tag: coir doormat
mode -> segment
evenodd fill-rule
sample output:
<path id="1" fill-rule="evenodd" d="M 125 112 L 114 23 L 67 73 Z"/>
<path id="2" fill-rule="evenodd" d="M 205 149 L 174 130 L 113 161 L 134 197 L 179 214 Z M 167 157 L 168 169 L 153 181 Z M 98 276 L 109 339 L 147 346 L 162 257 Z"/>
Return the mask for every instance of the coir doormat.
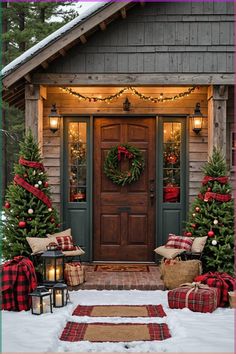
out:
<path id="1" fill-rule="evenodd" d="M 94 271 L 103 272 L 149 272 L 149 266 L 147 265 L 136 265 L 116 264 L 106 264 L 102 265 L 96 265 L 94 269 Z"/>
<path id="2" fill-rule="evenodd" d="M 136 305 L 106 305 L 86 306 L 78 305 L 72 314 L 75 316 L 79 316 L 102 317 L 162 317 L 167 316 L 163 309 L 162 305 Z"/>
<path id="3" fill-rule="evenodd" d="M 61 335 L 60 340 L 65 341 L 74 342 L 79 341 L 102 342 L 120 342 L 143 341 L 164 340 L 171 337 L 168 326 L 164 323 L 158 324 L 154 323 L 146 324 L 135 324 L 129 323 L 121 324 L 99 323 L 83 323 L 67 322 L 66 326 Z"/>

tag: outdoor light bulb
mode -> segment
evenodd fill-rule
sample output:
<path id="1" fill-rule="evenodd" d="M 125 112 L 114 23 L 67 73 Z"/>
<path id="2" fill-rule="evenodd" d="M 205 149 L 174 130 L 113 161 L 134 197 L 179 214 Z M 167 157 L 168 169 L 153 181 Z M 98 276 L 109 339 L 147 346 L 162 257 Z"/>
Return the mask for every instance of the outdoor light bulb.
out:
<path id="1" fill-rule="evenodd" d="M 50 125 L 52 129 L 56 128 L 57 130 L 58 120 L 56 119 L 51 118 Z"/>
<path id="2" fill-rule="evenodd" d="M 201 120 L 199 119 L 195 119 L 194 122 L 194 127 L 197 128 L 201 128 Z"/>

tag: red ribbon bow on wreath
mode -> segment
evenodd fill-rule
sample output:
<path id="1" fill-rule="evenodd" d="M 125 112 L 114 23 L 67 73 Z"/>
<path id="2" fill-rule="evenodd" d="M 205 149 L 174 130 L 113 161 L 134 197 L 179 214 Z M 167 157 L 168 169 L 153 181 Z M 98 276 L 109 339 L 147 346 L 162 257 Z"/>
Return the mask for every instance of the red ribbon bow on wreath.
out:
<path id="1" fill-rule="evenodd" d="M 133 154 L 129 152 L 126 148 L 122 146 L 118 146 L 118 161 L 121 161 L 121 154 L 124 154 L 126 158 L 127 157 L 128 159 L 132 159 L 133 158 Z"/>

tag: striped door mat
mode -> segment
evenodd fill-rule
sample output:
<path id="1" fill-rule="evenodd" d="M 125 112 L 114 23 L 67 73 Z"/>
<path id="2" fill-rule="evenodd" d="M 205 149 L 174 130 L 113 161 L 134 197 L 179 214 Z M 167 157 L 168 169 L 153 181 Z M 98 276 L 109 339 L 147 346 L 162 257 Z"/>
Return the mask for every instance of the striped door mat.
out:
<path id="1" fill-rule="evenodd" d="M 162 305 L 106 305 L 86 306 L 78 305 L 72 314 L 75 316 L 79 316 L 102 317 L 162 317 L 167 316 L 163 309 Z"/>
<path id="2" fill-rule="evenodd" d="M 83 323 L 67 322 L 66 326 L 61 335 L 60 340 L 64 341 L 75 342 L 79 341 L 102 342 L 120 342 L 143 341 L 150 341 L 157 340 L 161 341 L 171 337 L 168 326 L 164 323 L 158 324 L 154 323 L 144 324 L 125 323 L 121 324 L 101 323 Z"/>

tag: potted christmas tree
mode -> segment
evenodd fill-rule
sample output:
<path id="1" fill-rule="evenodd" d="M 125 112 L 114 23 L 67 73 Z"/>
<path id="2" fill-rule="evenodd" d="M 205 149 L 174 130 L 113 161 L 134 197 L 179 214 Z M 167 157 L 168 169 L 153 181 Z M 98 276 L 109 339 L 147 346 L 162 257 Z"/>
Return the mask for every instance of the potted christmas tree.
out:
<path id="1" fill-rule="evenodd" d="M 5 203 L 3 209 L 5 213 L 5 218 L 2 223 L 2 232 L 3 236 L 2 245 L 2 250 L 4 259 L 11 259 L 15 256 L 21 255 L 28 256 L 32 252 L 25 237 L 46 237 L 47 233 L 51 234 L 59 230 L 59 224 L 57 211 L 53 209 L 50 197 L 50 192 L 48 178 L 41 160 L 40 151 L 38 145 L 32 135 L 30 130 L 26 135 L 24 141 L 20 143 L 19 162 L 14 167 L 14 178 L 12 183 L 8 187 L 6 192 Z"/>
<path id="2" fill-rule="evenodd" d="M 212 156 L 203 168 L 204 175 L 200 192 L 194 201 L 190 209 L 189 220 L 186 224 L 186 229 L 185 234 L 191 237 L 204 236 L 208 236 L 207 242 L 204 250 L 202 259 L 203 261 L 204 271 L 211 271 L 226 272 L 233 275 L 234 271 L 234 206 L 231 194 L 231 187 L 227 175 L 227 169 L 224 157 L 219 149 L 214 148 Z"/>

